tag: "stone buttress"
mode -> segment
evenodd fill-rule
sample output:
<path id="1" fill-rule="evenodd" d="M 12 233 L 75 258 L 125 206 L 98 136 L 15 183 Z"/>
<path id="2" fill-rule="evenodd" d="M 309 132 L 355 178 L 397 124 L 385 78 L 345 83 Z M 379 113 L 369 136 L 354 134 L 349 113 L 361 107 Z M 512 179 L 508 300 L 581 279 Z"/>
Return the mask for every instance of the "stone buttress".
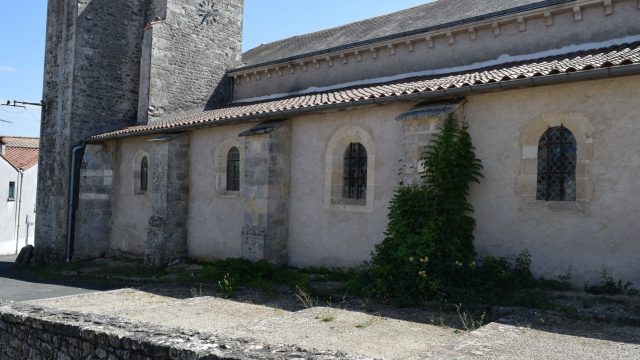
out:
<path id="1" fill-rule="evenodd" d="M 245 215 L 241 238 L 241 257 L 251 260 L 266 260 L 277 263 L 286 263 L 288 259 L 288 237 L 289 201 L 291 158 L 291 134 L 290 121 L 265 122 L 239 136 L 246 136 L 245 169 L 244 177 Z"/>

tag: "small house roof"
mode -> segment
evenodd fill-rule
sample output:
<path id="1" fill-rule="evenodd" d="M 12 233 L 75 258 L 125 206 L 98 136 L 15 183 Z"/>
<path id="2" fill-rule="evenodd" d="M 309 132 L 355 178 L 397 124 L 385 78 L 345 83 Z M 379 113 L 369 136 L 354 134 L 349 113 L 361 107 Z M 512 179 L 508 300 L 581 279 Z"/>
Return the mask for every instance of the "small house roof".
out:
<path id="1" fill-rule="evenodd" d="M 17 169 L 22 170 L 26 170 L 34 166 L 38 163 L 39 153 L 39 138 L 29 137 L 0 136 L 0 143 L 3 147 L 3 152 L 0 156 L 1 156 Z"/>

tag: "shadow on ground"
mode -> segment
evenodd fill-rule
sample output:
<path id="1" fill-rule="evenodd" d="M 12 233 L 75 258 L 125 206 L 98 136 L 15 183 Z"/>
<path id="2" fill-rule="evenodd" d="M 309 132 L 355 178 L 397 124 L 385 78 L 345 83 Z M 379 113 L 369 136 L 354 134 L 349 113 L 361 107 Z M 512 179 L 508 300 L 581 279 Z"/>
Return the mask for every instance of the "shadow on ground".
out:
<path id="1" fill-rule="evenodd" d="M 24 284 L 33 294 L 32 298 L 24 297 L 19 300 L 44 299 L 41 290 L 53 287 L 63 289 L 59 291 L 51 291 L 51 297 L 79 294 L 88 292 L 132 288 L 148 294 L 181 300 L 211 296 L 225 299 L 234 303 L 258 305 L 277 310 L 293 313 L 312 308 L 319 307 L 373 316 L 384 319 L 400 320 L 408 323 L 434 325 L 451 332 L 464 333 L 465 327 L 472 327 L 469 321 L 478 322 L 482 312 L 491 313 L 491 309 L 477 309 L 472 313 L 465 314 L 469 317 L 465 324 L 453 306 L 446 306 L 439 304 L 431 304 L 421 308 L 400 308 L 343 295 L 325 296 L 321 299 L 310 295 L 306 302 L 300 299 L 301 294 L 286 286 L 280 286 L 266 294 L 258 289 L 247 287 L 237 287 L 231 294 L 221 291 L 219 284 L 202 282 L 187 277 L 180 277 L 167 281 L 159 281 L 156 277 L 145 279 L 141 277 L 132 278 L 122 277 L 115 279 L 96 279 L 73 275 L 77 272 L 66 270 L 67 274 L 39 272 L 36 266 L 21 268 L 14 267 L 10 259 L 0 257 L 0 298 L 10 298 L 11 286 L 7 287 L 5 283 L 10 280 Z M 640 326 L 626 326 L 563 313 L 537 310 L 512 308 L 506 313 L 498 312 L 494 323 L 525 328 L 552 334 L 631 344 L 640 344 Z M 327 315 L 326 320 L 332 317 Z M 101 271 L 99 266 L 96 271 Z"/>
<path id="2" fill-rule="evenodd" d="M 89 292 L 111 290 L 122 288 L 122 284 L 109 281 L 98 281 L 65 277 L 45 276 L 33 272 L 27 271 L 22 267 L 18 267 L 13 264 L 15 256 L 4 256 L 0 258 L 0 299 L 15 301 L 20 301 L 72 295 Z"/>

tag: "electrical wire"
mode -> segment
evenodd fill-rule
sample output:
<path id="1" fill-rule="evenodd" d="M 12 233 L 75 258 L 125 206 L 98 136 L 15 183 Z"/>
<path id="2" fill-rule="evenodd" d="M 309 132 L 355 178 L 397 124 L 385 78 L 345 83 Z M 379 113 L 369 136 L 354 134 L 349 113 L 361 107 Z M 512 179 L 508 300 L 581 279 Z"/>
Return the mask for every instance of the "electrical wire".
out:
<path id="1" fill-rule="evenodd" d="M 0 110 L 3 112 L 10 114 L 22 114 L 26 112 L 27 112 L 27 110 L 26 108 L 18 110 L 19 111 L 9 111 L 9 109 L 5 106 L 0 106 Z M 17 107 L 16 109 L 18 109 Z"/>

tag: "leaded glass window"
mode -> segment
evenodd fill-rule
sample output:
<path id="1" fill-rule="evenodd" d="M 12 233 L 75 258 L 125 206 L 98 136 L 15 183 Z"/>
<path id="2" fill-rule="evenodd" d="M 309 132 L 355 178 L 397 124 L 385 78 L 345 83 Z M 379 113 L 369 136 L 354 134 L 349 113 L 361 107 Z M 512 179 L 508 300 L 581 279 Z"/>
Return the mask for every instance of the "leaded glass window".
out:
<path id="1" fill-rule="evenodd" d="M 344 170 L 343 193 L 343 198 L 348 199 L 362 200 L 366 199 L 367 183 L 367 151 L 363 145 L 359 143 L 351 143 L 345 152 L 344 159 Z"/>
<path id="2" fill-rule="evenodd" d="M 575 137 L 571 131 L 563 126 L 549 128 L 542 136 L 539 142 L 538 151 L 538 168 L 537 199 L 545 201 L 576 201 L 576 180 L 577 147 Z"/>
<path id="3" fill-rule="evenodd" d="M 140 166 L 140 192 L 143 193 L 147 191 L 148 189 L 148 183 L 149 165 L 148 156 L 147 158 L 146 156 L 142 158 Z"/>
<path id="4" fill-rule="evenodd" d="M 240 191 L 240 155 L 239 151 L 236 147 L 232 147 L 229 152 L 227 158 L 227 191 Z"/>

